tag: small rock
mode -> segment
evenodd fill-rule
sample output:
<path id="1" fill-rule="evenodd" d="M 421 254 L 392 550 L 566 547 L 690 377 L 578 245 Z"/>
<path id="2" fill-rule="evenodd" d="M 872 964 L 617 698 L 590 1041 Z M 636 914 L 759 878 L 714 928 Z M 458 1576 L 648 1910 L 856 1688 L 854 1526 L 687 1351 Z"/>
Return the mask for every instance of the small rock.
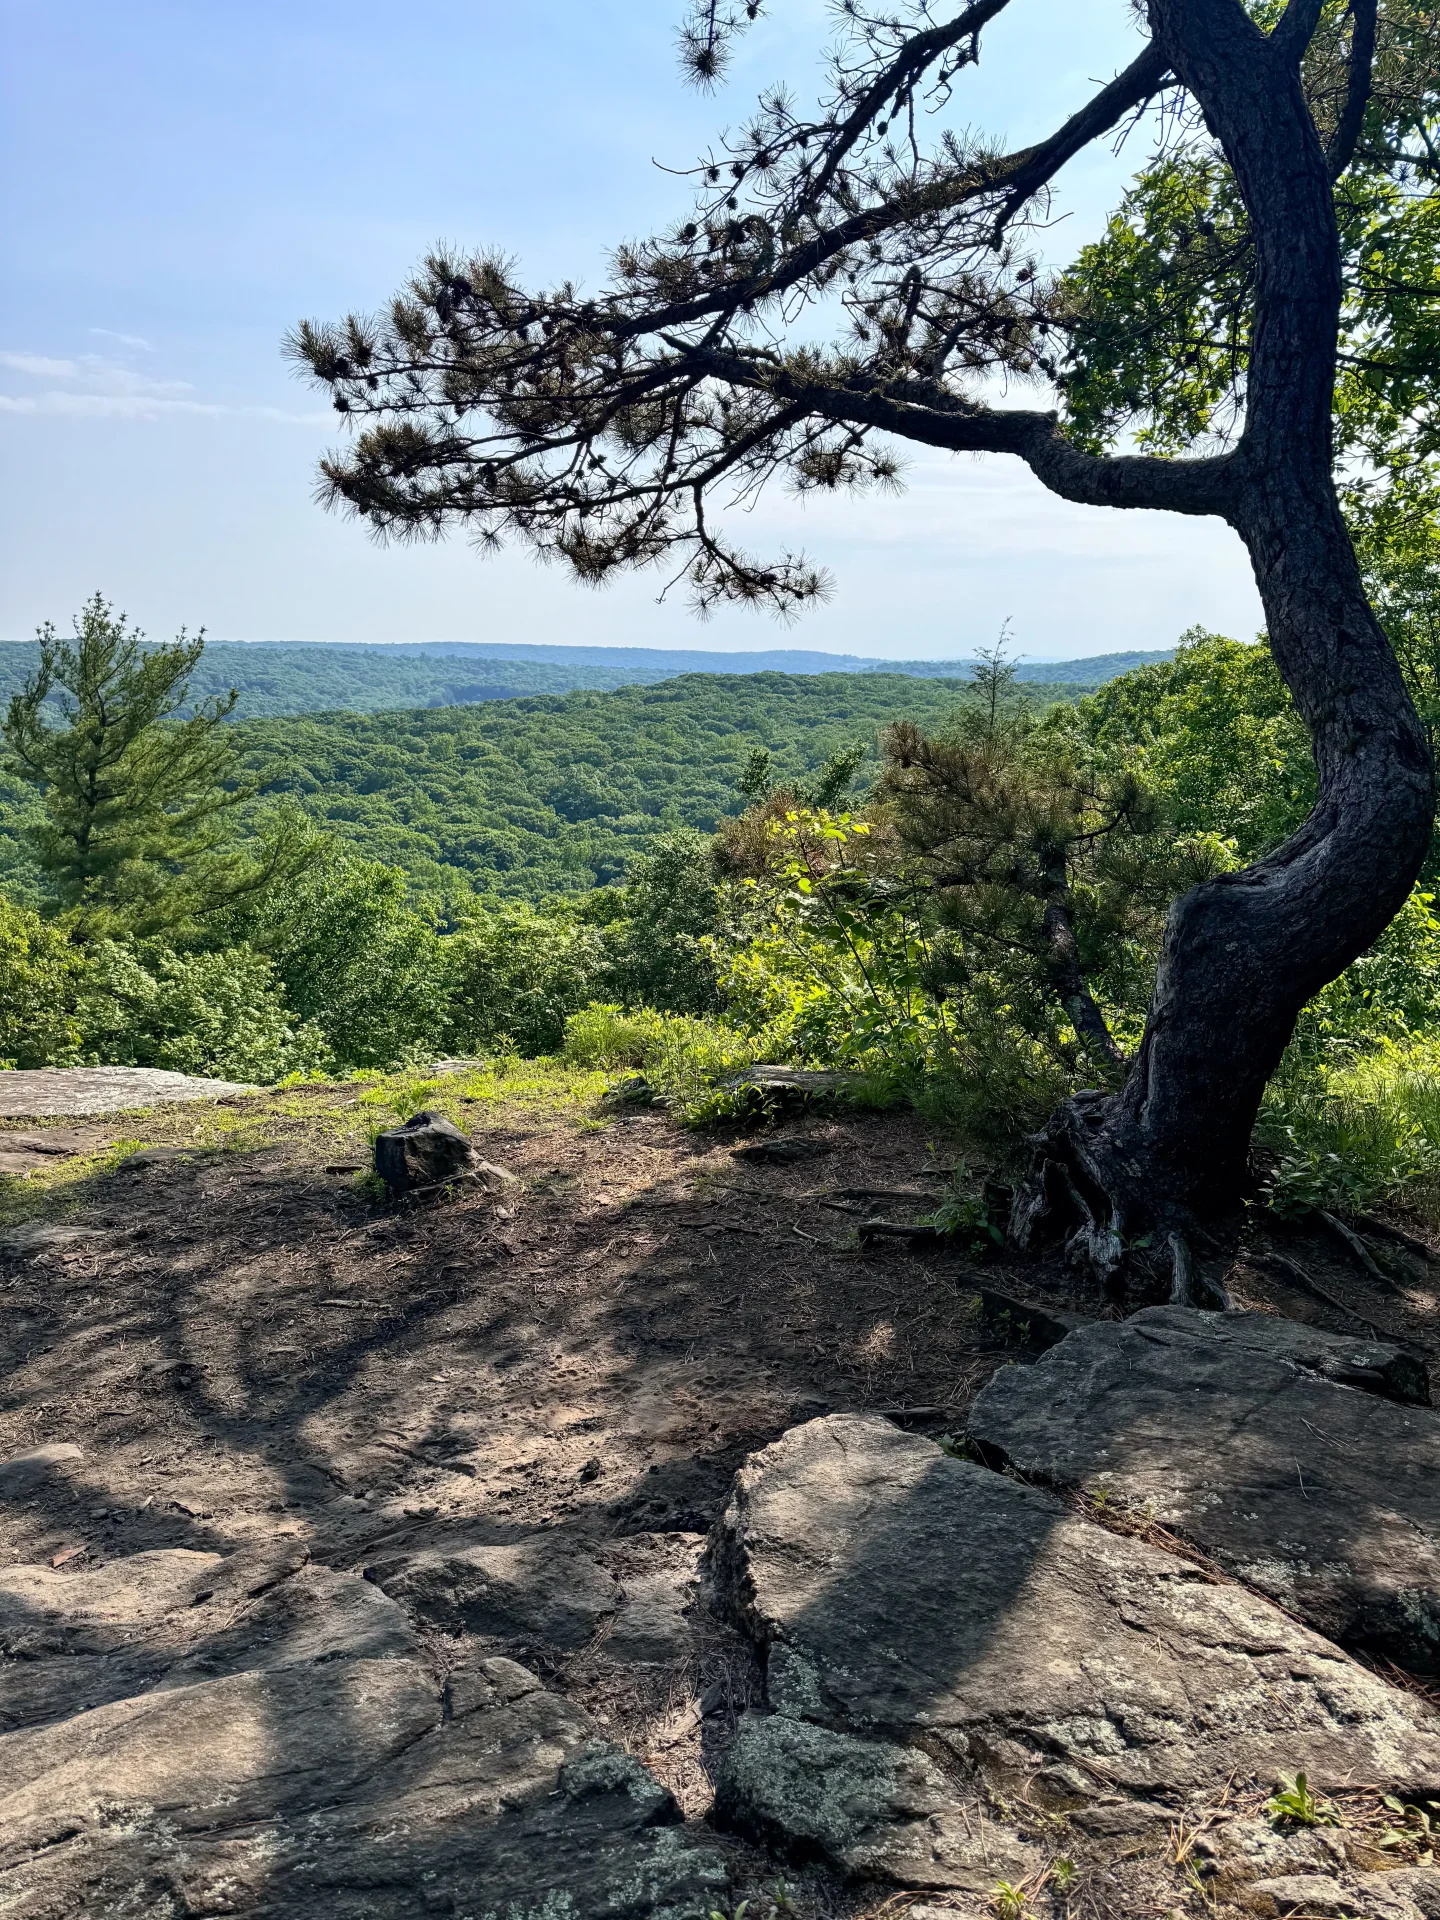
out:
<path id="1" fill-rule="evenodd" d="M 52 1443 L 34 1448 L 0 1462 L 0 1496 L 11 1498 L 31 1490 L 52 1474 L 64 1468 L 79 1465 L 85 1456 L 77 1445 L 69 1443 Z"/>
<path id="2" fill-rule="evenodd" d="M 710 1717 L 721 1709 L 726 1704 L 729 1697 L 729 1690 L 724 1680 L 717 1680 L 709 1685 L 700 1696 L 696 1703 L 697 1710 L 702 1719 Z"/>
<path id="3" fill-rule="evenodd" d="M 137 1150 L 119 1163 L 121 1171 L 142 1169 L 192 1157 L 194 1150 L 173 1146 L 157 1146 Z"/>
<path id="4" fill-rule="evenodd" d="M 836 1150 L 831 1143 L 799 1136 L 782 1136 L 755 1141 L 732 1149 L 732 1157 L 745 1161 L 766 1164 L 788 1164 L 831 1154 Z"/>
<path id="5" fill-rule="evenodd" d="M 418 1189 L 434 1187 L 468 1174 L 474 1168 L 475 1156 L 469 1138 L 445 1117 L 426 1111 L 415 1114 L 400 1126 L 380 1134 L 375 1141 L 374 1168 L 393 1197 L 399 1198 Z"/>
<path id="6" fill-rule="evenodd" d="M 628 1108 L 645 1108 L 657 1104 L 657 1092 L 645 1075 L 636 1073 L 625 1077 L 607 1087 L 597 1103 L 601 1109 L 613 1111 Z"/>
<path id="7" fill-rule="evenodd" d="M 484 1160 L 475 1160 L 469 1170 L 469 1177 L 490 1193 L 498 1193 L 517 1188 L 522 1184 L 518 1175 L 500 1165 Z"/>
<path id="8" fill-rule="evenodd" d="M 599 1458 L 593 1456 L 582 1465 L 578 1477 L 581 1482 L 588 1483 L 598 1479 L 603 1471 L 602 1464 Z"/>

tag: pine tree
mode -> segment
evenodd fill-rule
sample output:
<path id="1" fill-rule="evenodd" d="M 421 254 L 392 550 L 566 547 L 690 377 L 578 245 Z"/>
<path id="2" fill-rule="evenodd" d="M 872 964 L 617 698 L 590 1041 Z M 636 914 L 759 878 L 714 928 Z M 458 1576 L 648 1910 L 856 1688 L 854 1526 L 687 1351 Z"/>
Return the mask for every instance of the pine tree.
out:
<path id="1" fill-rule="evenodd" d="M 1431 750 L 1357 566 L 1335 482 L 1336 447 L 1391 473 L 1421 468 L 1438 487 L 1433 218 L 1440 39 L 1434 9 L 1413 0 L 1134 0 L 1137 56 L 1039 141 L 1008 151 L 966 122 L 985 31 L 1003 13 L 1025 23 L 1028 0 L 902 0 L 880 9 L 844 1 L 823 95 L 813 108 L 774 86 L 751 119 L 698 158 L 690 207 L 652 237 L 618 247 L 603 285 L 531 291 L 500 253 L 435 253 L 380 315 L 297 328 L 291 348 L 356 435 L 322 467 L 327 495 L 389 538 L 461 527 L 486 545 L 509 533 L 593 583 L 624 568 L 663 567 L 703 611 L 728 600 L 794 613 L 825 595 L 826 577 L 798 553 L 753 557 L 730 537 L 723 508 L 780 476 L 800 493 L 895 485 L 898 442 L 1019 460 L 1051 493 L 1084 506 L 1217 517 L 1233 528 L 1251 558 L 1276 665 L 1312 738 L 1319 798 L 1306 824 L 1246 871 L 1207 878 L 1172 904 L 1145 1035 L 1122 1088 L 1080 1091 L 1047 1127 L 1013 1223 L 1021 1241 L 1055 1231 L 1108 1276 L 1141 1233 L 1182 1234 L 1233 1215 L 1247 1190 L 1249 1142 L 1262 1095 L 1307 1000 L 1374 941 L 1407 898 L 1429 847 L 1435 793 Z M 1054 274 L 1037 250 L 1063 170 L 1148 116 L 1158 145 L 1152 167 L 1075 274 Z M 694 0 L 682 48 L 691 74 L 709 85 L 723 75 L 727 46 L 760 9 L 736 0 Z"/>
<path id="2" fill-rule="evenodd" d="M 249 861 L 227 846 L 231 812 L 249 793 L 237 778 L 238 746 L 227 722 L 238 697 L 234 689 L 183 713 L 189 680 L 203 653 L 203 634 L 154 647 L 97 593 L 74 622 L 73 640 L 62 642 L 49 622 L 39 630 L 40 660 L 37 671 L 11 702 L 2 728 L 7 768 L 43 795 L 44 817 L 31 831 L 35 851 L 57 907 L 69 913 L 81 934 L 155 931 L 212 911 L 255 880 Z"/>

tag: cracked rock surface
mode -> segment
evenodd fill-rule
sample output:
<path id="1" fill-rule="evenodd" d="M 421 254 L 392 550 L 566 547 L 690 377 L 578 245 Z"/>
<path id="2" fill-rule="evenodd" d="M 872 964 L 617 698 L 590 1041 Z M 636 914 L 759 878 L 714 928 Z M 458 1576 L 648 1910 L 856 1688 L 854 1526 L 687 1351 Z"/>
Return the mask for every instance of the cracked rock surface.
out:
<path id="1" fill-rule="evenodd" d="M 1413 1672 L 1440 1671 L 1440 1417 L 1427 1407 L 1398 1404 L 1386 1395 L 1409 1380 L 1416 1362 L 1385 1342 L 1346 1339 L 1260 1314 L 1212 1314 L 1161 1306 L 1119 1322 L 1096 1322 L 1072 1333 L 1031 1367 L 1006 1367 L 976 1397 L 966 1430 L 988 1456 L 1046 1484 L 1104 1494 L 1185 1535 L 1221 1566 L 1335 1640 L 1382 1653 Z"/>
<path id="2" fill-rule="evenodd" d="M 676 1803 L 638 1763 L 596 1735 L 591 1719 L 508 1658 L 479 1658 L 445 1675 L 435 1669 L 397 1603 L 358 1577 L 303 1564 L 303 1553 L 217 1555 L 179 1550 L 139 1554 L 78 1576 L 19 1566 L 0 1575 L 0 1642 L 6 1655 L 0 1705 L 0 1910 L 39 1920 L 103 1912 L 141 1916 L 226 1914 L 331 1920 L 402 1920 L 436 1914 L 515 1920 L 565 1913 L 601 1920 L 687 1920 L 725 1900 L 725 1864 L 679 1830 Z"/>
<path id="3" fill-rule="evenodd" d="M 748 1722 L 719 1793 L 729 1819 L 835 1861 L 914 1885 L 980 1885 L 957 1837 L 974 1782 L 1010 1800 L 1071 1811 L 1079 1822 L 1174 1809 L 1222 1791 L 1233 1776 L 1269 1779 L 1301 1767 L 1318 1788 L 1362 1777 L 1389 1791 L 1434 1794 L 1440 1787 L 1440 1718 L 1253 1594 L 1211 1581 L 1198 1567 L 1140 1541 L 1111 1533 L 1069 1511 L 1056 1497 L 950 1455 L 876 1416 L 836 1415 L 796 1428 L 746 1462 L 717 1532 L 713 1552 L 717 1593 L 764 1653 L 769 1714 Z M 823 1783 L 859 1816 L 850 1828 L 826 1814 Z M 1012 1831 L 1010 1865 L 1024 1864 L 1024 1826 Z M 980 1848 L 993 1886 L 997 1856 Z"/>

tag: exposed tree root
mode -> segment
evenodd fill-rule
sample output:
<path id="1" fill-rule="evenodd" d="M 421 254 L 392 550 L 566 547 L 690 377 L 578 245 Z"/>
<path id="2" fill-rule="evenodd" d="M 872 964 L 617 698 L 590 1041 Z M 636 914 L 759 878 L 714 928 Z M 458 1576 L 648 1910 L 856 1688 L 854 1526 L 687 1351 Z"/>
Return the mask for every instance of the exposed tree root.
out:
<path id="1" fill-rule="evenodd" d="M 1249 1264 L 1271 1271 L 1289 1284 L 1322 1302 L 1380 1338 L 1394 1338 L 1374 1322 L 1361 1315 L 1325 1289 L 1297 1264 L 1283 1255 L 1247 1250 L 1244 1257 Z"/>
<path id="2" fill-rule="evenodd" d="M 1440 1258 L 1425 1241 L 1388 1222 L 1366 1213 L 1352 1214 L 1353 1227 L 1373 1237 L 1377 1237 L 1394 1243 L 1432 1264 L 1440 1263 Z"/>
<path id="3" fill-rule="evenodd" d="M 1196 1264 L 1188 1243 L 1182 1234 L 1171 1231 L 1167 1240 L 1172 1260 L 1172 1285 L 1169 1304 L 1208 1311 L 1234 1311 L 1234 1301 L 1221 1283 L 1206 1276 Z"/>
<path id="4" fill-rule="evenodd" d="M 1317 1215 L 1331 1233 L 1341 1242 L 1367 1275 L 1383 1290 L 1393 1295 L 1402 1296 L 1402 1290 L 1394 1280 L 1381 1269 L 1359 1235 L 1334 1215 L 1323 1210 L 1317 1210 Z"/>
<path id="5" fill-rule="evenodd" d="M 1111 1290 L 1124 1259 L 1124 1220 L 1107 1189 L 1106 1173 L 1095 1148 L 1109 1102 L 1108 1096 L 1092 1090 L 1081 1092 L 1058 1109 L 1042 1132 L 1033 1138 L 1030 1170 L 1016 1189 L 1010 1216 L 1010 1238 L 1024 1250 L 1050 1237 L 1064 1237 L 1068 1257 L 1088 1269 Z"/>

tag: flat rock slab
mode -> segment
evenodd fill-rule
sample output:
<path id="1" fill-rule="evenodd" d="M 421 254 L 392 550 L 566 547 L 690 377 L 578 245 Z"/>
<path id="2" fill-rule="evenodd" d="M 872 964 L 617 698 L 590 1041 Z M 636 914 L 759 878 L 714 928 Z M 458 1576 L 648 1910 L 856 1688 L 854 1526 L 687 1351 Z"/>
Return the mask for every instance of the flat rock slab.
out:
<path id="1" fill-rule="evenodd" d="M 1229 1780 L 1262 1782 L 1302 1768 L 1319 1790 L 1359 1778 L 1412 1797 L 1440 1786 L 1440 1717 L 1241 1587 L 1214 1583 L 1196 1565 L 1078 1517 L 1052 1495 L 959 1459 L 875 1416 L 835 1415 L 794 1429 L 745 1464 L 712 1544 L 716 1594 L 765 1654 L 770 1717 L 749 1720 L 719 1797 L 729 1819 L 859 1874 L 880 1874 L 909 1885 L 980 1886 L 973 1831 L 967 1841 L 962 1788 L 952 1786 L 953 1817 L 942 1806 L 946 1771 L 977 1776 L 1005 1798 L 1070 1810 L 1077 1821 L 1123 1822 L 1219 1795 Z M 827 1822 L 825 1801 L 843 1776 L 858 1818 Z M 951 1768 L 921 1766 L 917 1743 Z"/>
<path id="2" fill-rule="evenodd" d="M 113 1135 L 97 1128 L 61 1128 L 57 1127 L 29 1132 L 0 1130 L 0 1173 L 24 1178 L 55 1163 L 56 1159 L 101 1151 L 110 1144 Z"/>
<path id="3" fill-rule="evenodd" d="M 86 1913 L 222 1913 L 274 1920 L 415 1920 L 423 1913 L 486 1913 L 612 1920 L 690 1920 L 728 1902 L 724 1862 L 679 1827 L 675 1802 L 633 1759 L 597 1737 L 590 1719 L 508 1659 L 480 1660 L 441 1677 L 427 1662 L 400 1607 L 358 1577 L 295 1563 L 301 1557 L 178 1553 L 143 1554 L 76 1577 L 11 1567 L 0 1584 L 0 1635 L 11 1706 L 23 1719 L 0 1738 L 0 1909 L 43 1920 Z"/>
<path id="4" fill-rule="evenodd" d="M 1076 1330 L 1031 1367 L 1006 1368 L 976 1397 L 967 1431 L 992 1458 L 1044 1483 L 1101 1495 L 1142 1511 L 1189 1538 L 1220 1565 L 1329 1636 L 1349 1645 L 1375 1650 L 1418 1672 L 1440 1671 L 1440 1418 L 1430 1409 L 1398 1404 L 1373 1389 L 1413 1389 L 1414 1359 L 1384 1342 L 1344 1339 L 1261 1314 L 1206 1314 L 1166 1306 Z"/>
<path id="5" fill-rule="evenodd" d="M 0 1118 L 36 1118 L 101 1114 L 165 1103 L 207 1100 L 258 1091 L 250 1085 L 159 1070 L 129 1067 L 89 1067 L 85 1068 L 0 1071 Z"/>

